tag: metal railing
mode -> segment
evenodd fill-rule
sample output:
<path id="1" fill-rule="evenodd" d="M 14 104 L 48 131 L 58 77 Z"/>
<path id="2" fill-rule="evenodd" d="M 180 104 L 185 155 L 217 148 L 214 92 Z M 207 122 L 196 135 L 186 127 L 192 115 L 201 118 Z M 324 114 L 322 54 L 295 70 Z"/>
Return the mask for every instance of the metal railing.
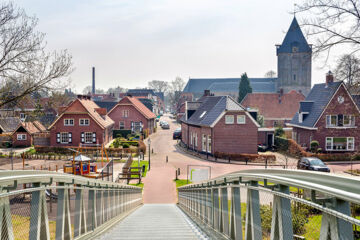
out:
<path id="1" fill-rule="evenodd" d="M 271 169 L 272 170 L 254 169 L 232 173 L 203 182 L 184 186 L 178 188 L 179 207 L 203 229 L 208 235 L 221 239 L 244 239 L 248 240 L 269 239 L 275 240 L 300 239 L 340 239 L 349 240 L 360 239 L 360 178 L 353 178 L 325 173 L 320 173 L 308 171 Z"/>
<path id="2" fill-rule="evenodd" d="M 43 171 L 0 171 L 0 239 L 89 239 L 101 233 L 131 212 L 140 205 L 142 204 L 142 189 L 137 187 L 116 183 L 66 174 Z"/>

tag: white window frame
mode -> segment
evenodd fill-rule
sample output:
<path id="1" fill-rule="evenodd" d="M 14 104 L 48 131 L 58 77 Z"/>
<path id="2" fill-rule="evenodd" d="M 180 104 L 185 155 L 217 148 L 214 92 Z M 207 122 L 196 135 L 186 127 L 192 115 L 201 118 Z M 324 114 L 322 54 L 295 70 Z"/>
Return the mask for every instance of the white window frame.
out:
<path id="1" fill-rule="evenodd" d="M 225 115 L 225 124 L 234 124 L 234 115 Z"/>
<path id="2" fill-rule="evenodd" d="M 90 119 L 88 118 L 83 118 L 79 119 L 79 125 L 82 126 L 89 126 L 90 124 Z M 83 124 L 82 122 L 83 120 Z M 87 124 L 86 122 L 87 120 Z"/>
<path id="3" fill-rule="evenodd" d="M 237 115 L 237 124 L 246 124 L 246 116 L 244 115 Z"/>
<path id="4" fill-rule="evenodd" d="M 64 121 L 64 126 L 74 126 L 74 119 L 72 118 L 65 118 Z M 70 121 L 72 121 L 72 124 L 70 124 Z M 67 122 L 68 120 L 68 124 Z"/>
<path id="5" fill-rule="evenodd" d="M 125 122 L 124 121 L 121 121 L 119 122 L 119 129 L 121 130 L 121 129 L 125 129 Z M 122 128 L 122 127 L 124 127 Z M 123 126 L 122 125 L 123 125 Z"/>
<path id="6" fill-rule="evenodd" d="M 123 110 L 123 116 L 124 118 L 128 118 L 129 116 L 129 110 Z"/>
<path id="7" fill-rule="evenodd" d="M 347 150 L 349 151 L 353 151 L 355 148 L 355 138 L 353 137 L 347 137 Z M 352 148 L 349 148 L 349 145 L 350 141 L 348 140 L 353 140 L 351 141 L 352 143 Z"/>
<path id="8" fill-rule="evenodd" d="M 20 141 L 25 141 L 27 138 L 26 134 L 19 134 L 21 133 L 17 134 L 17 140 Z"/>
<path id="9" fill-rule="evenodd" d="M 354 127 L 355 125 L 355 116 L 353 115 L 343 115 L 343 126 L 346 127 Z M 348 117 L 349 119 L 349 124 L 345 124 L 345 117 Z"/>
<path id="10" fill-rule="evenodd" d="M 61 132 L 60 135 L 60 143 L 63 144 L 68 144 L 69 142 L 69 132 Z M 68 141 L 63 141 L 65 139 Z"/>
<path id="11" fill-rule="evenodd" d="M 190 145 L 193 145 L 193 132 L 190 132 Z"/>
<path id="12" fill-rule="evenodd" d="M 205 152 L 207 151 L 207 138 L 205 134 L 202 134 L 202 151 Z"/>
<path id="13" fill-rule="evenodd" d="M 325 149 L 328 151 L 332 151 L 333 149 L 333 138 L 331 137 L 326 137 L 325 140 Z M 328 141 L 328 139 L 331 144 L 330 145 L 330 149 L 328 149 L 328 143 L 327 145 Z"/>
<path id="14" fill-rule="evenodd" d="M 84 143 L 90 144 L 88 143 L 93 143 L 93 132 L 84 132 Z M 86 141 L 89 140 L 90 139 L 90 141 Z"/>
<path id="15" fill-rule="evenodd" d="M 211 153 L 212 146 L 211 139 L 211 135 L 208 135 L 207 138 L 207 144 L 208 148 L 207 146 L 207 152 L 210 153 Z"/>
<path id="16" fill-rule="evenodd" d="M 195 144 L 194 142 L 195 147 L 198 147 L 198 135 L 199 134 L 195 133 Z"/>

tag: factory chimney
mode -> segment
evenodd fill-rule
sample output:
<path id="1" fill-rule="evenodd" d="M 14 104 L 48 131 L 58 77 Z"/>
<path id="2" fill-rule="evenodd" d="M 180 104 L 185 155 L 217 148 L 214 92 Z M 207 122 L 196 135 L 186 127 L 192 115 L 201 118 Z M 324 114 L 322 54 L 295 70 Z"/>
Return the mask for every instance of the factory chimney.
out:
<path id="1" fill-rule="evenodd" d="M 95 94 L 95 67 L 92 67 L 92 94 Z"/>

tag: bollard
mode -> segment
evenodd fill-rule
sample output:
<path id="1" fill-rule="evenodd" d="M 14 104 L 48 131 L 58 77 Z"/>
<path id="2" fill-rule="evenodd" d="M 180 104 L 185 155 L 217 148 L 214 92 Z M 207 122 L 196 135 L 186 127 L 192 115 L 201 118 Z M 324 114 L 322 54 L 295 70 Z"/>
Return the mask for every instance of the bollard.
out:
<path id="1" fill-rule="evenodd" d="M 58 165 L 56 165 L 56 172 L 58 172 Z"/>
<path id="2" fill-rule="evenodd" d="M 265 162 L 265 169 L 267 169 L 268 161 L 266 157 Z"/>
<path id="3" fill-rule="evenodd" d="M 168 163 L 168 156 L 166 156 L 166 163 Z"/>
<path id="4" fill-rule="evenodd" d="M 145 165 L 142 165 L 142 171 L 144 174 L 145 171 L 145 167 L 146 169 Z"/>
<path id="5" fill-rule="evenodd" d="M 152 155 L 154 153 L 153 148 L 151 152 L 152 152 Z"/>
<path id="6" fill-rule="evenodd" d="M 178 180 L 178 173 L 176 169 L 175 172 L 175 180 Z"/>
<path id="7" fill-rule="evenodd" d="M 180 168 L 178 168 L 178 175 L 180 175 Z"/>

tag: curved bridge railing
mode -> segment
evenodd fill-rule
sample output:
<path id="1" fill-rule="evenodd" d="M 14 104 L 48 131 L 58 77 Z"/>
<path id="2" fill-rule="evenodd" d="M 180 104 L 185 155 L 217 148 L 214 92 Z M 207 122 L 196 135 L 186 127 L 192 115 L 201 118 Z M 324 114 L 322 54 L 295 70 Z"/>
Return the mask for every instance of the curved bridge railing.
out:
<path id="1" fill-rule="evenodd" d="M 259 170 L 255 169 L 236 172 L 212 179 L 201 183 L 188 185 L 178 188 L 179 207 L 203 229 L 209 235 L 219 239 L 244 239 L 248 240 L 269 239 L 275 240 L 300 239 L 351 240 L 360 239 L 360 178 L 353 178 L 324 173 L 294 170 Z"/>
<path id="2" fill-rule="evenodd" d="M 94 237 L 101 233 L 142 204 L 142 192 L 141 188 L 122 184 L 59 173 L 40 171 L 28 171 L 0 171 L 0 239 L 75 239 L 86 239 Z"/>

